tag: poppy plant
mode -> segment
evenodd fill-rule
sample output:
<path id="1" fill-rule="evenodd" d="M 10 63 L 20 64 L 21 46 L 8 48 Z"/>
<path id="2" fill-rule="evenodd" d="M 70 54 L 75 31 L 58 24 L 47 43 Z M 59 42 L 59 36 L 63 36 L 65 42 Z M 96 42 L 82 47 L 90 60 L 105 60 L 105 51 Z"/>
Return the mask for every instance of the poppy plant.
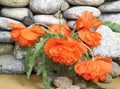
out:
<path id="1" fill-rule="evenodd" d="M 40 23 L 36 23 L 31 25 L 32 26 L 27 27 L 22 24 L 9 23 L 8 25 L 12 28 L 12 31 L 10 32 L 11 38 L 21 46 L 23 46 L 27 47 L 27 53 L 25 57 L 25 67 L 27 78 L 28 79 L 29 79 L 32 72 L 32 69 L 34 69 L 34 66 L 38 65 L 36 71 L 38 75 L 41 74 L 43 75 L 43 81 L 45 89 L 51 89 L 48 81 L 48 77 L 50 72 L 57 72 L 57 74 L 61 73 L 62 68 L 64 67 L 64 74 L 68 74 L 67 71 L 73 72 L 69 74 L 77 73 L 73 75 L 73 77 L 77 77 L 81 76 L 86 80 L 92 80 L 96 82 L 105 78 L 107 73 L 111 72 L 112 70 L 112 59 L 104 57 L 105 56 L 98 56 L 94 57 L 94 55 L 92 51 L 92 48 L 97 46 L 101 44 L 100 43 L 102 36 L 100 33 L 96 32 L 97 28 L 102 24 L 102 22 L 96 18 L 92 17 L 92 12 L 87 11 L 83 11 L 81 18 L 79 15 L 77 19 L 75 24 L 77 29 L 71 30 L 69 27 L 66 23 L 54 24 L 52 24 L 48 26 L 44 24 Z M 84 58 L 89 58 L 87 59 Z"/>

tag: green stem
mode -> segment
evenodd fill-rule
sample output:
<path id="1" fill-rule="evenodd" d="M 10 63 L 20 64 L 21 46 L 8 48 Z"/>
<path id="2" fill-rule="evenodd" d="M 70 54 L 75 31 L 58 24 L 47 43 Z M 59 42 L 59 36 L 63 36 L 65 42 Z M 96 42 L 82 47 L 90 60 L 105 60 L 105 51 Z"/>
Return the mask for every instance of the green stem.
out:
<path id="1" fill-rule="evenodd" d="M 31 25 L 27 28 L 31 28 L 33 26 L 38 24 L 43 26 L 47 28 L 50 28 L 46 25 L 41 23 L 36 23 Z M 44 27 L 45 32 L 49 34 L 55 34 L 55 33 L 45 29 Z"/>
<path id="2" fill-rule="evenodd" d="M 93 62 L 94 60 L 94 55 L 92 50 L 91 49 L 91 48 L 81 41 L 80 42 L 89 50 L 92 57 Z"/>
<path id="3" fill-rule="evenodd" d="M 58 21 L 60 26 L 60 30 L 62 34 L 63 36 L 64 34 L 64 33 L 62 29 L 62 21 L 60 17 L 61 11 L 59 10 L 56 15 Z"/>

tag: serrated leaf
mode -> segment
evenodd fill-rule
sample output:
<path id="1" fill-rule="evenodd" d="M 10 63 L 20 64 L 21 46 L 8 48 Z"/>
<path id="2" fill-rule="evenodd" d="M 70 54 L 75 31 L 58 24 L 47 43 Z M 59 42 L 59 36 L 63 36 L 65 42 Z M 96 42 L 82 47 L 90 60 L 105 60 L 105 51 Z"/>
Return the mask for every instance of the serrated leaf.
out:
<path id="1" fill-rule="evenodd" d="M 120 25 L 115 24 L 117 23 L 108 22 L 110 21 L 107 21 L 103 22 L 104 25 L 109 26 L 112 30 L 116 32 L 120 32 Z"/>
<path id="2" fill-rule="evenodd" d="M 46 89 L 51 89 L 51 87 L 48 81 L 48 76 L 47 71 L 48 70 L 44 69 L 43 74 L 43 84 L 45 88 Z"/>
<path id="3" fill-rule="evenodd" d="M 37 69 L 37 75 L 39 75 L 43 73 L 44 68 L 44 64 L 40 64 Z"/>
<path id="4" fill-rule="evenodd" d="M 41 51 L 39 50 L 42 50 L 44 43 L 49 39 L 47 38 L 44 39 L 36 44 L 35 46 L 35 50 L 34 51 L 31 49 L 28 51 L 25 59 L 25 64 L 26 68 L 25 66 L 26 70 L 27 80 L 29 80 L 32 70 L 36 62 L 36 58 L 40 53 Z M 31 55 L 31 53 L 32 53 L 32 54 Z"/>

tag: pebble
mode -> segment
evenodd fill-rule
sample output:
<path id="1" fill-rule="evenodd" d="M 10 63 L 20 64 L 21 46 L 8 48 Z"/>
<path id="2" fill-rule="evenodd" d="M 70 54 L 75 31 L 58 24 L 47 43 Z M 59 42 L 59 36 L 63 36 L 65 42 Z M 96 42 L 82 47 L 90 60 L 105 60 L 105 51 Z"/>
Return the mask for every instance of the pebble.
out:
<path id="1" fill-rule="evenodd" d="M 111 75 L 109 74 L 107 74 L 106 78 L 102 80 L 100 80 L 100 82 L 105 83 L 111 83 L 113 79 Z"/>
<path id="2" fill-rule="evenodd" d="M 109 21 L 117 24 L 120 25 L 120 13 L 109 13 L 107 14 L 102 14 L 100 17 L 101 20 L 105 21 Z"/>
<path id="3" fill-rule="evenodd" d="M 20 61 L 15 59 L 13 55 L 4 55 L 0 56 L 0 73 L 11 74 L 21 74 L 25 73 L 23 60 Z"/>
<path id="4" fill-rule="evenodd" d="M 47 25 L 59 23 L 59 22 L 56 17 L 55 17 L 52 15 L 36 15 L 32 18 L 34 18 L 34 22 L 38 23 L 42 23 Z M 63 18 L 62 21 L 62 22 L 66 22 Z"/>
<path id="5" fill-rule="evenodd" d="M 29 1 L 30 0 L 0 0 L 0 4 L 4 6 L 13 7 L 23 7 L 28 5 Z"/>
<path id="6" fill-rule="evenodd" d="M 22 50 L 18 44 L 16 43 L 14 47 L 14 49 L 13 54 L 16 59 L 23 59 L 25 57 L 26 53 L 26 51 Z"/>
<path id="7" fill-rule="evenodd" d="M 105 0 L 67 0 L 70 4 L 75 5 L 85 5 L 98 6 L 102 4 L 102 2 L 103 4 Z"/>
<path id="8" fill-rule="evenodd" d="M 73 82 L 72 79 L 71 79 L 67 77 L 63 77 L 65 76 L 61 77 L 56 77 L 53 83 L 57 88 L 60 87 L 64 87 L 71 86 Z"/>
<path id="9" fill-rule="evenodd" d="M 113 62 L 112 63 L 112 72 L 110 74 L 113 78 L 116 77 L 118 77 L 120 74 L 120 67 L 117 63 Z"/>
<path id="10" fill-rule="evenodd" d="M 99 5 L 99 10 L 102 12 L 120 12 L 120 1 L 115 1 L 113 2 L 107 2 L 103 4 L 100 6 Z"/>
<path id="11" fill-rule="evenodd" d="M 61 87 L 55 89 L 80 89 L 80 87 L 76 85 L 72 85 L 67 87 Z"/>
<path id="12" fill-rule="evenodd" d="M 66 10 L 71 6 L 67 3 L 69 2 L 64 1 L 61 6 L 61 10 L 64 11 Z"/>
<path id="13" fill-rule="evenodd" d="M 32 13 L 28 8 L 3 8 L 1 11 L 1 15 L 5 17 L 11 18 L 22 21 L 25 16 L 29 16 L 29 13 L 33 14 Z"/>
<path id="14" fill-rule="evenodd" d="M 34 24 L 34 19 L 28 16 L 25 16 L 23 19 L 23 24 L 27 26 Z"/>
<path id="15" fill-rule="evenodd" d="M 113 32 L 108 26 L 105 26 L 104 25 L 100 26 L 97 30 L 97 32 L 99 32 L 102 36 L 102 40 L 100 41 L 100 45 L 97 47 L 93 49 L 94 54 L 95 56 L 99 55 L 108 57 L 112 58 L 110 57 L 116 57 L 114 58 L 119 57 L 120 57 L 120 33 Z"/>
<path id="16" fill-rule="evenodd" d="M 58 11 L 60 8 L 63 2 L 63 0 L 53 0 L 55 1 L 49 0 L 30 0 L 30 3 L 29 4 L 32 11 L 36 13 L 48 14 L 52 14 Z"/>
<path id="17" fill-rule="evenodd" d="M 12 44 L 0 44 L 0 55 L 10 54 L 14 53 L 13 52 L 14 45 Z"/>
<path id="18" fill-rule="evenodd" d="M 71 20 L 67 22 L 68 26 L 73 29 L 76 28 L 75 21 L 73 20 Z"/>
<path id="19" fill-rule="evenodd" d="M 72 7 L 68 9 L 63 12 L 63 16 L 68 19 L 77 19 L 77 16 L 80 15 L 81 16 L 83 11 L 87 10 L 88 11 L 93 12 L 93 16 L 95 17 L 99 17 L 101 14 L 100 10 L 94 7 L 88 6 L 74 6 L 76 7 Z"/>
<path id="20" fill-rule="evenodd" d="M 0 17 L 0 28 L 3 29 L 7 30 L 11 30 L 12 28 L 8 26 L 8 23 L 19 23 L 21 22 L 8 18 L 4 17 Z"/>
<path id="21" fill-rule="evenodd" d="M 1 31 L 0 34 L 0 43 L 14 43 L 14 42 L 11 37 L 8 31 Z"/>

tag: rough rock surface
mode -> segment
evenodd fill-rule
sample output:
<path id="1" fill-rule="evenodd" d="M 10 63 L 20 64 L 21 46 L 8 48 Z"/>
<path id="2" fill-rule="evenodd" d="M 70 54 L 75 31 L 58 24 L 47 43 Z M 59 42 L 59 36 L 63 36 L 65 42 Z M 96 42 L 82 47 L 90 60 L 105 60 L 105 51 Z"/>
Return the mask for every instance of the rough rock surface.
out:
<path id="1" fill-rule="evenodd" d="M 0 44 L 0 55 L 11 54 L 13 53 L 13 49 L 14 45 L 12 44 Z"/>
<path id="2" fill-rule="evenodd" d="M 18 59 L 23 59 L 25 57 L 26 53 L 26 51 L 23 51 L 17 43 L 16 42 L 13 53 L 15 58 Z"/>
<path id="3" fill-rule="evenodd" d="M 60 22 L 56 19 L 58 18 L 56 18 L 52 15 L 36 15 L 32 18 L 34 18 L 34 22 L 38 23 L 42 23 L 48 25 L 58 23 Z M 62 21 L 63 22 L 65 22 L 64 18 Z"/>
<path id="4" fill-rule="evenodd" d="M 33 14 L 32 13 L 28 8 L 4 8 L 1 10 L 1 14 L 2 16 L 11 18 L 22 21 L 25 16 L 29 16 L 29 13 Z"/>
<path id="5" fill-rule="evenodd" d="M 0 0 L 0 4 L 5 6 L 12 7 L 23 7 L 28 5 L 29 1 L 30 0 Z"/>
<path id="6" fill-rule="evenodd" d="M 37 13 L 48 14 L 52 14 L 59 10 L 63 2 L 63 0 L 53 0 L 55 1 L 49 0 L 30 0 L 30 7 L 33 12 Z"/>
<path id="7" fill-rule="evenodd" d="M 102 14 L 100 17 L 101 20 L 105 21 L 109 21 L 117 24 L 120 25 L 120 13 L 113 13 L 115 14 L 111 13 L 106 13 L 108 14 Z"/>
<path id="8" fill-rule="evenodd" d="M 113 62 L 112 63 L 112 72 L 109 74 L 113 77 L 118 77 L 120 74 L 120 67 L 117 63 Z"/>
<path id="9" fill-rule="evenodd" d="M 22 74 L 26 71 L 24 69 L 24 65 L 23 60 L 20 61 L 15 59 L 13 55 L 3 55 L 1 56 L 0 57 L 0 73 L 7 73 L 12 74 L 10 73 L 15 74 Z"/>
<path id="10" fill-rule="evenodd" d="M 76 85 L 72 85 L 67 87 L 61 87 L 55 89 L 80 89 L 80 87 Z"/>
<path id="11" fill-rule="evenodd" d="M 3 43 L 14 43 L 14 41 L 12 40 L 10 35 L 8 31 L 1 31 L 0 34 L 0 42 Z"/>
<path id="12" fill-rule="evenodd" d="M 111 83 L 113 79 L 111 75 L 109 74 L 107 74 L 106 78 L 102 80 L 100 80 L 100 82 L 107 83 Z"/>
<path id="13" fill-rule="evenodd" d="M 68 19 L 77 19 L 77 15 L 80 15 L 81 16 L 83 11 L 87 10 L 91 12 L 93 12 L 93 16 L 95 17 L 99 17 L 101 14 L 101 12 L 99 11 L 100 10 L 94 7 L 86 6 L 76 6 L 71 8 L 70 8 L 66 10 L 63 12 L 63 16 Z"/>
<path id="14" fill-rule="evenodd" d="M 93 52 L 94 50 L 94 55 L 100 55 L 108 57 L 120 57 L 120 33 L 113 32 L 108 26 L 106 26 L 102 25 L 102 26 L 98 28 L 97 32 L 101 33 L 102 37 L 102 39 L 99 46 L 95 48 L 94 48 Z"/>
<path id="15" fill-rule="evenodd" d="M 8 26 L 8 23 L 12 22 L 13 23 L 19 23 L 21 22 L 8 18 L 4 17 L 0 17 L 0 28 L 2 29 L 11 30 L 11 27 Z"/>
<path id="16" fill-rule="evenodd" d="M 120 1 L 115 1 L 113 2 L 107 2 L 103 4 L 100 6 L 99 7 L 100 11 L 103 12 L 120 12 Z"/>
<path id="17" fill-rule="evenodd" d="M 54 85 L 57 87 L 64 87 L 71 86 L 73 82 L 70 78 L 66 77 L 56 77 L 54 81 Z"/>
<path id="18" fill-rule="evenodd" d="M 102 2 L 103 4 L 105 0 L 67 0 L 70 4 L 75 5 L 85 5 L 98 6 L 102 4 Z"/>

